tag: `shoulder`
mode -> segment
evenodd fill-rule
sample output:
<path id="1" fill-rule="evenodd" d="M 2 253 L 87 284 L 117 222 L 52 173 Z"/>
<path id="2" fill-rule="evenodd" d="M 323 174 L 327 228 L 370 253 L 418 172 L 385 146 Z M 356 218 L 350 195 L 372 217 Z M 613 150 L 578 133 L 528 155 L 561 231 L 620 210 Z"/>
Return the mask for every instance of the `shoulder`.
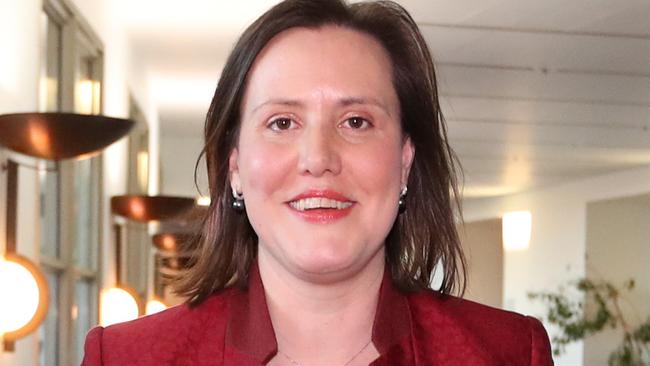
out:
<path id="1" fill-rule="evenodd" d="M 429 315 L 437 315 L 448 321 L 458 322 L 471 328 L 498 327 L 512 328 L 527 327 L 528 322 L 527 317 L 517 313 L 496 308 L 453 296 L 441 294 L 432 290 L 426 290 L 408 295 L 410 305 L 413 311 L 426 318 Z"/>
<path id="2" fill-rule="evenodd" d="M 112 365 L 137 364 L 141 365 L 158 364 L 166 359 L 179 359 L 179 354 L 201 351 L 206 342 L 210 343 L 213 349 L 218 349 L 213 342 L 223 342 L 228 310 L 227 307 L 229 292 L 225 291 L 210 297 L 195 307 L 184 304 L 176 306 L 155 314 L 142 317 L 132 321 L 112 325 L 105 328 L 97 327 L 88 333 L 86 340 L 84 365 L 93 365 L 97 364 Z M 94 363 L 86 360 L 102 360 L 102 363 Z"/>
<path id="3" fill-rule="evenodd" d="M 408 295 L 414 326 L 424 339 L 435 339 L 447 343 L 457 343 L 465 348 L 471 348 L 473 352 L 500 364 L 517 364 L 523 362 L 534 365 L 547 365 L 552 364 L 549 340 L 546 332 L 540 321 L 532 317 L 484 305 L 471 301 L 452 296 L 446 295 L 430 290 Z"/>

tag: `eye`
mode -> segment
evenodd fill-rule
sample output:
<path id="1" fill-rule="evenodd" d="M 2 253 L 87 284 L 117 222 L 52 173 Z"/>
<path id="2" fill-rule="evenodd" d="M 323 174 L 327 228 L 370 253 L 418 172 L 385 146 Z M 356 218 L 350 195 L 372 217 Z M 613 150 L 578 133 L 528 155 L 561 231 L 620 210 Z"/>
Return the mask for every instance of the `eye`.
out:
<path id="1" fill-rule="evenodd" d="M 269 128 L 274 131 L 281 131 L 288 130 L 296 128 L 295 123 L 294 121 L 289 118 L 280 117 L 282 118 L 277 118 L 272 120 L 267 126 Z"/>
<path id="2" fill-rule="evenodd" d="M 371 124 L 365 119 L 361 117 L 356 116 L 354 117 L 349 118 L 343 122 L 342 126 L 346 128 L 357 129 L 366 129 L 371 127 Z"/>

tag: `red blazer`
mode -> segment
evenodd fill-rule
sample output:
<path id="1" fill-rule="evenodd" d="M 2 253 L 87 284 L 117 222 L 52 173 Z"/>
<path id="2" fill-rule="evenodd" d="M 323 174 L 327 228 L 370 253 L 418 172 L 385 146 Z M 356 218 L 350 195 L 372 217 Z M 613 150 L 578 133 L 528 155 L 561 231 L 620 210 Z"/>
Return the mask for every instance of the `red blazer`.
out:
<path id="1" fill-rule="evenodd" d="M 390 277 L 386 275 L 382 283 L 372 339 L 381 356 L 371 366 L 427 365 L 553 365 L 548 337 L 541 323 L 536 319 L 482 305 L 431 291 L 423 291 L 413 294 L 403 294 L 393 287 Z M 247 290 L 229 289 L 215 294 L 193 309 L 184 304 L 156 314 L 105 328 L 96 327 L 87 334 L 83 366 L 107 365 L 112 366 L 216 365 L 249 366 L 265 364 L 277 353 L 277 346 L 257 266 L 253 264 Z"/>

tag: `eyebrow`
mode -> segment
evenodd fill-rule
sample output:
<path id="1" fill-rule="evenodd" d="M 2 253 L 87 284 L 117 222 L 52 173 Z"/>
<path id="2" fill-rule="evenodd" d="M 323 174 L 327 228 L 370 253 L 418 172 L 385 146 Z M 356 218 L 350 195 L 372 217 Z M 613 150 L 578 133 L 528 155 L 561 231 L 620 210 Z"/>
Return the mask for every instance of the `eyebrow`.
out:
<path id="1" fill-rule="evenodd" d="M 370 97 L 344 97 L 337 102 L 337 105 L 344 107 L 352 105 L 371 105 L 377 107 L 383 111 L 390 116 L 392 116 L 389 110 L 379 99 Z M 254 113 L 259 109 L 265 106 L 270 105 L 276 105 L 294 107 L 303 107 L 304 103 L 296 99 L 292 99 L 274 98 L 266 101 L 262 103 L 255 107 L 252 111 Z"/>
<path id="2" fill-rule="evenodd" d="M 387 107 L 378 99 L 370 97 L 347 97 L 340 100 L 339 103 L 342 106 L 348 106 L 357 104 L 366 105 L 372 105 L 379 108 L 383 110 L 386 114 L 391 115 L 391 114 Z"/>
<path id="3" fill-rule="evenodd" d="M 254 108 L 253 108 L 251 112 L 253 113 L 257 111 L 259 109 L 265 106 L 270 105 L 277 105 L 295 107 L 299 107 L 303 106 L 303 103 L 297 100 L 291 99 L 285 99 L 273 98 L 275 99 L 270 99 L 258 105 Z"/>

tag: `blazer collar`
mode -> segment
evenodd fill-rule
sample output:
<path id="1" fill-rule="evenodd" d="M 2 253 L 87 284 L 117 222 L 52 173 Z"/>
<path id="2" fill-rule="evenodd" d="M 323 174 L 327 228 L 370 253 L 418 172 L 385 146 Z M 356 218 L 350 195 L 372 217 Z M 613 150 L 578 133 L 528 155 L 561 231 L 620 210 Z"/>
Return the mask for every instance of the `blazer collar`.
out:
<path id="1" fill-rule="evenodd" d="M 247 289 L 235 289 L 232 293 L 229 306 L 229 316 L 226 333 L 226 347 L 232 347 L 263 364 L 267 362 L 277 354 L 277 344 L 269 313 L 257 262 L 255 260 L 250 269 Z M 373 343 L 381 355 L 386 354 L 390 348 L 398 343 L 411 334 L 412 327 L 408 299 L 394 287 L 388 268 L 386 269 L 380 290 L 380 296 L 373 326 L 372 337 Z"/>

